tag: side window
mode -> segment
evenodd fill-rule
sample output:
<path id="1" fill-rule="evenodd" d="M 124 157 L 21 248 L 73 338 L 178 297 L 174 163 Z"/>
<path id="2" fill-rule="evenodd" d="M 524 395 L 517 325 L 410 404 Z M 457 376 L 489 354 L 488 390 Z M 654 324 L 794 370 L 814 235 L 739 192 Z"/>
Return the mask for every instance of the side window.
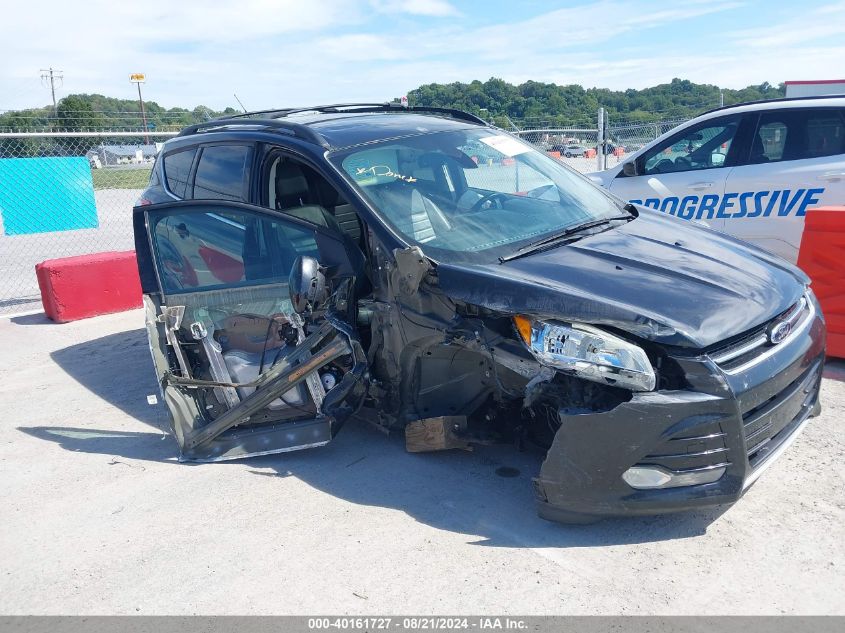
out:
<path id="1" fill-rule="evenodd" d="M 149 219 L 156 262 L 164 293 L 173 293 L 287 282 L 292 264 L 298 255 L 319 256 L 314 229 L 271 216 L 233 209 L 224 211 L 213 211 L 149 212 Z"/>
<path id="2" fill-rule="evenodd" d="M 808 110 L 804 108 L 784 111 L 766 112 L 762 114 L 753 140 L 749 162 L 753 164 L 808 159 L 845 153 L 845 122 L 841 111 L 833 109 Z"/>
<path id="3" fill-rule="evenodd" d="M 205 146 L 202 151 L 196 173 L 193 190 L 193 199 L 212 199 L 238 201 L 247 201 L 247 182 L 251 152 L 249 147 L 236 145 Z"/>
<path id="4" fill-rule="evenodd" d="M 726 164 L 727 156 L 737 131 L 740 119 L 737 115 L 707 122 L 691 128 L 670 138 L 643 154 L 640 158 L 639 175 L 649 175 L 689 171 L 722 167 Z"/>
<path id="5" fill-rule="evenodd" d="M 171 193 L 179 198 L 185 198 L 191 168 L 196 152 L 196 148 L 189 149 L 167 154 L 163 158 L 164 171 L 168 189 Z"/>
<path id="6" fill-rule="evenodd" d="M 806 131 L 806 158 L 815 158 L 845 153 L 845 128 L 842 111 L 831 110 L 812 111 L 807 118 Z"/>

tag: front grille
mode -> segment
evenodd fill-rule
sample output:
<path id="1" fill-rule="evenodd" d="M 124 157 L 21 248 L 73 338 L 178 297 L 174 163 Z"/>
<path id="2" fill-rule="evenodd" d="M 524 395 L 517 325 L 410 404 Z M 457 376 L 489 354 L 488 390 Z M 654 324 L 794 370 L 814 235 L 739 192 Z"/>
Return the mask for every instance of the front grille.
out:
<path id="1" fill-rule="evenodd" d="M 742 418 L 748 461 L 752 469 L 758 466 L 784 441 L 791 435 L 793 430 L 808 416 L 817 396 L 820 378 L 821 362 L 817 362 L 781 391 L 765 401 L 744 412 Z"/>
<path id="2" fill-rule="evenodd" d="M 805 325 L 810 323 L 814 314 L 814 310 L 806 295 L 787 310 L 770 321 L 747 333 L 741 337 L 709 351 L 708 355 L 724 372 L 731 374 L 738 373 L 760 362 L 771 354 L 782 341 L 775 344 L 770 342 L 769 332 L 782 324 L 788 325 L 789 329 L 788 339 L 799 334 Z"/>

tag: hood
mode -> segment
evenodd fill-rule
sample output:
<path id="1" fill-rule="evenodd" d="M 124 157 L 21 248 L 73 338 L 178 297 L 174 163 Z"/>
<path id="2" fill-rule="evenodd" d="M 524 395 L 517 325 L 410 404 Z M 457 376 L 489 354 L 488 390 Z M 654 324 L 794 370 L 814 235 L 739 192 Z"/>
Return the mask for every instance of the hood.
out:
<path id="1" fill-rule="evenodd" d="M 710 229 L 639 207 L 639 217 L 628 223 L 566 245 L 501 264 L 437 264 L 440 287 L 453 298 L 504 312 L 611 326 L 645 339 L 674 346 L 704 348 L 756 327 L 786 310 L 799 299 L 809 279 L 799 269 L 771 254 Z"/>

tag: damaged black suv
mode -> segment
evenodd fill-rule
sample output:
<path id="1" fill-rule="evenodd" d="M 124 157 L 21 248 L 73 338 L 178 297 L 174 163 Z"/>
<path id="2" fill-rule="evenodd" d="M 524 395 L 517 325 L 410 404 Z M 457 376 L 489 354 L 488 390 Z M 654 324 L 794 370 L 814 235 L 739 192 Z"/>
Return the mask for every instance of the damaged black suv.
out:
<path id="1" fill-rule="evenodd" d="M 387 104 L 355 104 L 260 112 L 190 126 L 163 146 L 133 220 L 153 360 L 183 460 L 215 461 L 322 446 L 354 415 L 387 430 L 404 430 L 409 450 L 434 450 L 466 445 L 479 437 L 536 443 L 547 449 L 534 489 L 542 517 L 566 522 L 603 516 L 658 513 L 734 502 L 816 414 L 825 347 L 825 325 L 805 274 L 785 261 L 722 234 L 617 199 L 541 151 L 465 112 L 432 108 L 402 108 Z"/>

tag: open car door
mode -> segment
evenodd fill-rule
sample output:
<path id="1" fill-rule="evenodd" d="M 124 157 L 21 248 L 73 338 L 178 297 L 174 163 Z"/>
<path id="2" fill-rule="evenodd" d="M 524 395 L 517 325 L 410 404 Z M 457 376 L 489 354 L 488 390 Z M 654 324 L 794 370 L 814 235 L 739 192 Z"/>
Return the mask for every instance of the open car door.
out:
<path id="1" fill-rule="evenodd" d="M 349 416 L 357 410 L 366 392 L 366 359 L 355 331 L 355 273 L 348 244 L 330 228 L 255 206 L 229 201 L 180 201 L 134 209 L 136 251 L 144 296 L 146 326 L 155 368 L 183 461 L 217 461 L 321 446 L 329 442 Z M 308 302 L 296 294 L 292 303 L 289 285 L 290 270 L 308 261 L 316 271 L 316 259 L 327 276 L 326 292 Z"/>

